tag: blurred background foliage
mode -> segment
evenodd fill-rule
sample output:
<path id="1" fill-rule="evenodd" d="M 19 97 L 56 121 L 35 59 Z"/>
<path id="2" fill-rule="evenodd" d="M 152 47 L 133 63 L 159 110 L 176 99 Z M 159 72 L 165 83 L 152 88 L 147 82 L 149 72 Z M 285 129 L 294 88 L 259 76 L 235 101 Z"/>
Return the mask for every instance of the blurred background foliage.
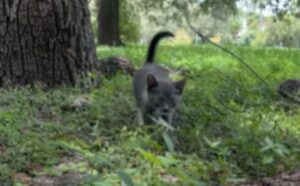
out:
<path id="1" fill-rule="evenodd" d="M 120 5 L 119 9 L 120 15 L 120 20 L 119 24 L 120 30 L 120 36 L 123 43 L 147 43 L 152 34 L 159 30 L 167 29 L 177 33 L 177 37 L 180 41 L 174 41 L 182 44 L 182 38 L 186 38 L 186 43 L 201 43 L 201 39 L 192 32 L 187 25 L 185 16 L 188 16 L 194 26 L 200 30 L 204 35 L 210 38 L 215 42 L 230 45 L 246 45 L 266 47 L 299 47 L 300 45 L 299 0 L 284 0 L 278 2 L 274 0 L 248 0 L 244 1 L 232 0 L 221 1 L 215 0 L 189 0 L 185 1 L 173 0 L 160 0 L 156 1 L 134 0 L 120 0 Z M 90 0 L 92 14 L 93 30 L 96 36 L 97 26 L 96 16 L 97 10 L 94 5 L 96 0 Z"/>

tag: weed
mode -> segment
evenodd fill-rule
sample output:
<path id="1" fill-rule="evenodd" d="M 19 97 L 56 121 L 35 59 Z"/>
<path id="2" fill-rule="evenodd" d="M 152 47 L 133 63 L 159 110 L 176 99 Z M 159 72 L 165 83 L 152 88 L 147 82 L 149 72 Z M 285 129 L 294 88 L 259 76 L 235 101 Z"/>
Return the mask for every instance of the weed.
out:
<path id="1" fill-rule="evenodd" d="M 174 69 L 186 69 L 189 77 L 183 97 L 180 124 L 174 134 L 179 142 L 172 142 L 172 138 L 164 131 L 164 126 L 147 126 L 141 129 L 136 122 L 134 101 L 133 103 L 131 77 L 120 75 L 110 79 L 102 79 L 101 88 L 89 88 L 84 94 L 90 101 L 83 109 L 65 110 L 61 106 L 83 95 L 79 87 L 62 87 L 47 91 L 37 88 L 9 88 L 0 90 L 0 181 L 9 183 L 14 174 L 24 172 L 33 177 L 44 175 L 58 175 L 67 172 L 77 172 L 86 175 L 81 185 L 115 185 L 121 182 L 138 185 L 230 185 L 237 184 L 245 179 L 273 175 L 279 172 L 295 170 L 300 166 L 299 140 L 300 126 L 300 110 L 296 108 L 287 112 L 282 109 L 278 103 L 279 99 L 276 93 L 277 86 L 285 79 L 298 78 L 300 67 L 300 54 L 298 50 L 244 47 L 231 49 L 252 66 L 268 83 L 268 88 L 254 77 L 250 72 L 228 55 L 214 48 L 207 46 L 161 46 L 158 51 L 158 62 Z M 137 67 L 143 64 L 146 47 L 133 45 L 125 48 L 98 48 L 99 56 L 121 55 L 129 58 Z M 73 160 L 70 162 L 63 162 L 65 158 Z"/>

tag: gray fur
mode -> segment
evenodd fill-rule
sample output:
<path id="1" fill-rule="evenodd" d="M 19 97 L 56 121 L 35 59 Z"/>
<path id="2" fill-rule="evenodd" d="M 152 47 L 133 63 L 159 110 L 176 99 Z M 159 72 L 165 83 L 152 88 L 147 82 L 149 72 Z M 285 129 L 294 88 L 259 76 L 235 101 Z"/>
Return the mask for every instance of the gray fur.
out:
<path id="1" fill-rule="evenodd" d="M 170 79 L 167 70 L 161 66 L 153 63 L 153 61 L 150 62 L 146 61 L 145 65 L 139 70 L 135 72 L 133 79 L 134 93 L 136 104 L 138 111 L 138 124 L 142 125 L 146 122 L 153 122 L 151 118 L 157 119 L 161 118 L 172 125 L 173 115 L 181 99 L 181 95 L 186 82 L 186 79 L 174 82 Z"/>

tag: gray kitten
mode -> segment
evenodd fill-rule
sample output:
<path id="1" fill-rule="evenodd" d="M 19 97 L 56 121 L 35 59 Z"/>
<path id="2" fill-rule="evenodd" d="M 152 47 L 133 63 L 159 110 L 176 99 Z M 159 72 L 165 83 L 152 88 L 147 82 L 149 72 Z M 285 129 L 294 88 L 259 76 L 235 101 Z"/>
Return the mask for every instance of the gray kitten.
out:
<path id="1" fill-rule="evenodd" d="M 155 49 L 160 39 L 164 37 L 175 37 L 171 32 L 159 32 L 152 39 L 149 47 L 146 61 L 144 65 L 140 70 L 136 71 L 133 78 L 134 94 L 138 111 L 138 121 L 139 125 L 143 125 L 146 122 L 151 122 L 151 119 L 156 119 L 163 118 L 167 123 L 172 124 L 173 115 L 176 109 L 181 97 L 186 81 L 186 78 L 179 81 L 172 82 L 168 75 L 168 70 L 159 65 L 154 64 Z"/>

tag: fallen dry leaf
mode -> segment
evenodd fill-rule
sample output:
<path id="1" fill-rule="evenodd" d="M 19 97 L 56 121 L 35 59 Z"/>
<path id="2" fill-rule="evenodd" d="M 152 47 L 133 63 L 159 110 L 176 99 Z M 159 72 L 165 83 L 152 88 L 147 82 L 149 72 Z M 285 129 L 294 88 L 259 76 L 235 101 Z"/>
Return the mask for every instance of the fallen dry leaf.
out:
<path id="1" fill-rule="evenodd" d="M 172 175 L 170 175 L 164 172 L 160 172 L 159 174 L 160 180 L 166 183 L 173 184 L 174 184 L 180 181 L 181 180 L 177 177 Z"/>
<path id="2" fill-rule="evenodd" d="M 26 186 L 32 185 L 31 184 L 32 178 L 28 175 L 25 173 L 17 173 L 15 174 L 14 174 L 13 178 L 14 182 L 19 182 Z"/>

